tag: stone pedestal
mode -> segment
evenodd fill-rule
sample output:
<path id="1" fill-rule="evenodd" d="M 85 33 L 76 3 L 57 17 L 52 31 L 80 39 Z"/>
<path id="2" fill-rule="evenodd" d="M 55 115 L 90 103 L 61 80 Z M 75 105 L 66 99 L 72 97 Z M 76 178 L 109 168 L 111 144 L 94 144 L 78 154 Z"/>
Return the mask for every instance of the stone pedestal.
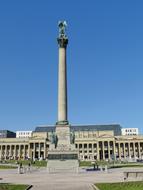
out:
<path id="1" fill-rule="evenodd" d="M 68 126 L 64 126 L 58 125 L 60 126 L 56 126 L 56 132 L 57 142 L 57 146 L 56 146 L 53 144 L 50 145 L 48 155 L 48 166 L 47 168 L 49 173 L 70 172 L 78 172 L 79 163 L 78 158 L 78 152 L 75 148 L 75 144 L 73 144 L 73 139 L 72 135 L 73 135 L 70 131 L 70 127 Z"/>
<path id="2" fill-rule="evenodd" d="M 72 160 L 68 159 L 70 160 L 65 159 L 61 160 L 56 160 L 52 159 L 54 160 L 49 160 L 48 163 L 48 173 L 78 173 L 79 164 L 77 160 L 75 159 L 76 160 Z"/>

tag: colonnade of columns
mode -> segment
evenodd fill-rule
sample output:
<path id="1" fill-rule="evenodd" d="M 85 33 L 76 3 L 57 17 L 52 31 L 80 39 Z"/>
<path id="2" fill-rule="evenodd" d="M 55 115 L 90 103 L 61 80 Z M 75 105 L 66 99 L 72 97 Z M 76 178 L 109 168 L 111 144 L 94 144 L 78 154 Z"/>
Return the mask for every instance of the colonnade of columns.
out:
<path id="1" fill-rule="evenodd" d="M 0 160 L 13 159 L 22 159 L 35 158 L 39 159 L 40 158 L 46 158 L 47 156 L 47 147 L 49 146 L 45 144 L 47 143 L 41 142 L 31 142 L 33 143 L 25 144 L 11 144 L 13 143 L 8 144 L 4 143 L 6 144 L 0 144 Z"/>
<path id="2" fill-rule="evenodd" d="M 47 153 L 49 145 L 47 144 L 45 143 L 47 142 L 31 142 L 30 144 L 29 157 L 33 159 L 38 158 L 36 159 L 41 159 L 39 158 L 43 159 L 47 158 Z"/>
<path id="3" fill-rule="evenodd" d="M 143 142 L 124 142 L 106 141 L 99 141 L 92 143 L 93 142 L 85 143 L 76 143 L 76 147 L 79 151 L 79 156 L 80 160 L 113 160 L 138 159 L 142 159 L 143 157 Z"/>
<path id="4" fill-rule="evenodd" d="M 119 159 L 126 158 L 137 158 L 142 159 L 143 157 L 143 142 L 120 142 L 116 143 L 116 152 L 115 152 Z"/>
<path id="5" fill-rule="evenodd" d="M 3 144 L 1 145 L 0 146 L 0 160 L 5 159 L 16 159 L 21 158 L 23 159 L 28 158 L 28 144 Z"/>
<path id="6" fill-rule="evenodd" d="M 142 142 L 136 141 L 120 141 L 100 140 L 98 141 L 81 142 L 76 141 L 76 147 L 79 152 L 79 159 L 82 160 L 114 160 L 131 159 L 135 159 L 140 158 L 138 159 L 143 159 L 143 140 Z M 50 143 L 45 141 L 39 142 L 32 141 L 32 142 L 20 144 L 14 144 L 10 143 L 0 144 L 0 160 L 3 159 L 24 159 L 29 158 L 46 159 L 48 155 L 49 144 Z"/>

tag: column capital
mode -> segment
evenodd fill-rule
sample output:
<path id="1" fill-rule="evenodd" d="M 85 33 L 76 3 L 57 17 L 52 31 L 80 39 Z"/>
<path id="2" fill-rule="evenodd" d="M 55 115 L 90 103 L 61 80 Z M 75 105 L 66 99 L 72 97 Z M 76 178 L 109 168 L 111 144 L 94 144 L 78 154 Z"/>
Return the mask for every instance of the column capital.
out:
<path id="1" fill-rule="evenodd" d="M 57 39 L 59 47 L 64 48 L 66 48 L 68 43 L 68 38 L 66 37 L 61 37 L 57 38 Z"/>
<path id="2" fill-rule="evenodd" d="M 64 121 L 58 121 L 56 122 L 56 126 L 61 125 L 59 126 L 63 125 L 66 126 L 64 125 L 69 125 L 69 122 L 66 120 L 62 120 Z"/>

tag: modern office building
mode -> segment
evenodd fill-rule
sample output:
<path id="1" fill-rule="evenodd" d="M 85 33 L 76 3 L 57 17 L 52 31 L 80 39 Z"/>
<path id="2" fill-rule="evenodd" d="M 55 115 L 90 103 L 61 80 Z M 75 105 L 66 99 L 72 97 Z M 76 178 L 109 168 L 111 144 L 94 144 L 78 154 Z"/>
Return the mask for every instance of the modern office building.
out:
<path id="1" fill-rule="evenodd" d="M 135 135 L 139 135 L 139 132 L 138 128 L 123 128 L 121 129 L 122 135 L 127 135 L 125 136 L 129 135 L 130 136 Z"/>
<path id="2" fill-rule="evenodd" d="M 16 131 L 16 138 L 27 138 L 32 136 L 32 131 Z"/>
<path id="3" fill-rule="evenodd" d="M 8 130 L 0 130 L 0 139 L 3 138 L 15 138 L 16 137 L 16 133 Z"/>

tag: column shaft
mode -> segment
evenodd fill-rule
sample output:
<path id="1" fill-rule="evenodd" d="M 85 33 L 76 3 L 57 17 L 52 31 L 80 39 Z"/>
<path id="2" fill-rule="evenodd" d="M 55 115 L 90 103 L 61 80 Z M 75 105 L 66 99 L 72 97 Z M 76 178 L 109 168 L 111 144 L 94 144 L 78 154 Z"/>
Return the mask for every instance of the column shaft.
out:
<path id="1" fill-rule="evenodd" d="M 58 77 L 59 76 L 58 81 L 59 85 L 58 83 L 58 121 L 67 121 L 67 84 L 66 63 L 66 48 L 64 47 L 59 47 L 59 73 Z"/>
<path id="2" fill-rule="evenodd" d="M 108 141 L 108 159 L 110 160 L 111 159 L 110 154 L 110 141 Z"/>
<path id="3" fill-rule="evenodd" d="M 113 157 L 115 161 L 116 159 L 116 143 L 117 142 L 113 141 Z"/>
<path id="4" fill-rule="evenodd" d="M 141 154 L 140 147 L 140 142 L 138 142 L 138 157 L 141 158 Z"/>
<path id="5" fill-rule="evenodd" d="M 97 140 L 97 159 L 98 161 L 100 157 L 99 156 L 99 142 Z"/>
<path id="6" fill-rule="evenodd" d="M 35 159 L 35 143 L 33 143 L 33 159 Z"/>
<path id="7" fill-rule="evenodd" d="M 16 159 L 16 145 L 14 145 L 14 159 Z"/>
<path id="8" fill-rule="evenodd" d="M 102 150 L 103 156 L 103 160 L 105 160 L 105 152 L 104 145 L 104 141 L 102 141 Z"/>
<path id="9" fill-rule="evenodd" d="M 0 160 L 2 160 L 2 144 L 0 147 Z"/>
<path id="10" fill-rule="evenodd" d="M 130 146 L 130 142 L 128 142 L 128 157 L 131 158 Z"/>
<path id="11" fill-rule="evenodd" d="M 22 145 L 24 146 L 23 149 L 24 147 L 23 152 L 23 159 L 27 158 L 26 157 L 26 150 L 25 146 L 27 145 Z"/>
<path id="12" fill-rule="evenodd" d="M 41 143 L 37 144 L 39 145 L 38 158 L 42 157 L 41 156 L 40 154 L 41 150 Z"/>
<path id="13" fill-rule="evenodd" d="M 120 143 L 118 143 L 118 149 L 119 159 L 121 159 L 121 150 Z"/>
<path id="14" fill-rule="evenodd" d="M 7 159 L 7 145 L 5 145 L 5 159 Z"/>
<path id="15" fill-rule="evenodd" d="M 134 159 L 136 157 L 135 144 L 133 141 L 133 149 Z"/>
<path id="16" fill-rule="evenodd" d="M 46 141 L 45 143 L 44 141 L 44 159 L 46 159 L 47 155 L 47 154 Z"/>
<path id="17" fill-rule="evenodd" d="M 123 152 L 124 156 L 123 154 L 125 160 L 126 157 L 126 152 L 125 147 L 125 143 L 123 143 Z"/>
<path id="18" fill-rule="evenodd" d="M 28 158 L 31 158 L 31 154 L 30 143 L 28 145 Z"/>

